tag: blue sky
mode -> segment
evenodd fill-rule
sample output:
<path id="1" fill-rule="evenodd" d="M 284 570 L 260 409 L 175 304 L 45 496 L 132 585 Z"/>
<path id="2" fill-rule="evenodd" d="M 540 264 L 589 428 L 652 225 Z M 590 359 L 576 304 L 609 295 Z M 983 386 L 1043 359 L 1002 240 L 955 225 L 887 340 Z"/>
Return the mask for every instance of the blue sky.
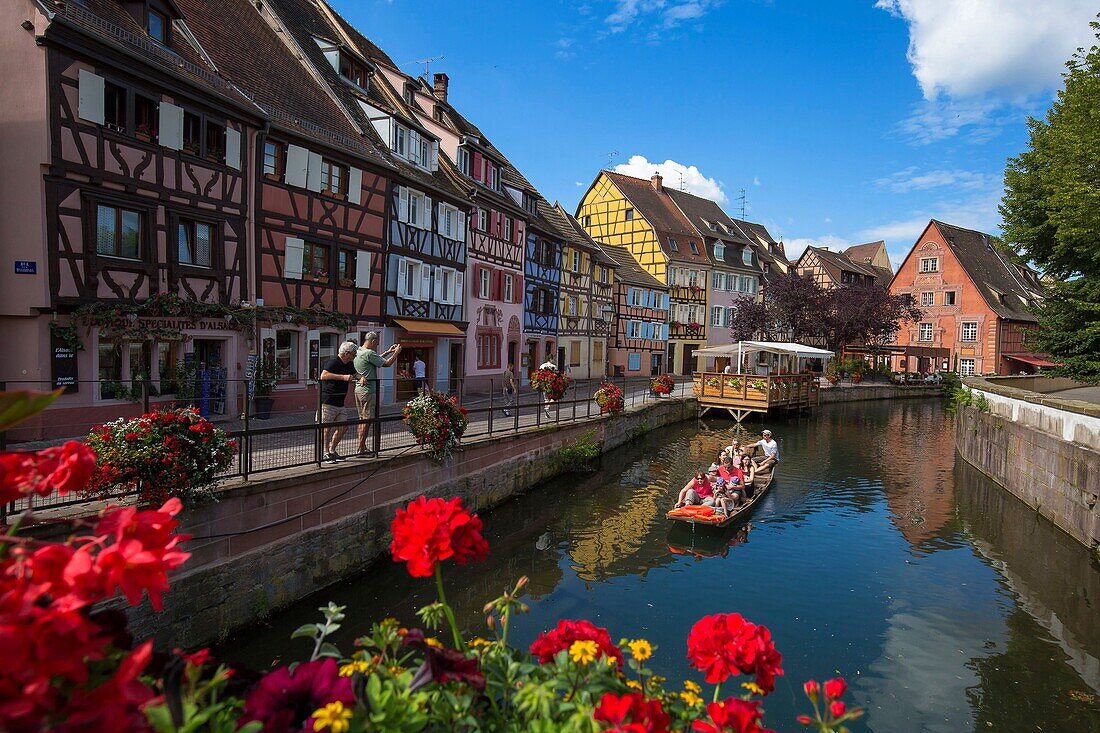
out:
<path id="1" fill-rule="evenodd" d="M 765 223 L 796 257 L 807 243 L 837 247 L 884 238 L 896 264 L 930 218 L 996 233 L 1005 159 L 1025 148 L 1027 114 L 1043 115 L 1059 85 L 1064 63 L 1076 48 L 1095 41 L 1088 25 L 1098 8 L 1093 0 L 557 0 L 512 2 L 441 0 L 329 0 L 408 73 L 424 73 L 417 60 L 441 56 L 430 68 L 449 74 L 451 101 L 486 133 L 551 201 L 558 199 L 571 210 L 601 167 L 613 167 L 645 178 L 660 168 L 666 183 L 717 199 L 733 216 L 740 216 L 742 187 L 745 191 L 747 218 Z"/>

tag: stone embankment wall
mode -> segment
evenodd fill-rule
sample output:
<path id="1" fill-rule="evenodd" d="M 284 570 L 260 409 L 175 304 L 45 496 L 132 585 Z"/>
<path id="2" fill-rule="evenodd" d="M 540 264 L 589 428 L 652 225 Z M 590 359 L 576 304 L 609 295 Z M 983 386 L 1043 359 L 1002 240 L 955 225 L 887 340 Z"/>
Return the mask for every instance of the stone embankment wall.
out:
<path id="1" fill-rule="evenodd" d="M 154 614 L 146 603 L 131 612 L 131 626 L 137 638 L 155 637 L 158 647 L 193 647 L 206 644 L 363 569 L 388 551 L 389 525 L 397 508 L 419 495 L 462 498 L 467 507 L 480 512 L 565 471 L 560 449 L 590 434 L 607 451 L 658 427 L 695 418 L 698 409 L 694 399 L 663 399 L 616 417 L 543 428 L 471 442 L 443 466 L 433 463 L 416 450 L 380 463 L 350 463 L 330 468 L 287 471 L 270 479 L 227 487 L 216 504 L 184 511 L 181 530 L 195 537 L 184 546 L 192 555 L 183 572 L 173 577 L 163 613 Z"/>
<path id="2" fill-rule="evenodd" d="M 988 412 L 973 405 L 960 407 L 956 416 L 956 446 L 962 457 L 1079 542 L 1095 550 L 1100 546 L 1100 508 L 1096 505 L 1100 494 L 1100 405 L 1051 397 L 1041 392 L 1020 389 L 1009 379 L 965 378 L 964 382 L 975 394 L 984 396 L 989 405 Z"/>
<path id="3" fill-rule="evenodd" d="M 822 405 L 835 403 L 873 400 L 928 397 L 937 396 L 941 394 L 943 390 L 941 386 L 927 386 L 919 385 L 909 386 L 878 384 L 873 385 L 861 384 L 859 385 L 824 388 L 820 389 L 820 401 Z"/>

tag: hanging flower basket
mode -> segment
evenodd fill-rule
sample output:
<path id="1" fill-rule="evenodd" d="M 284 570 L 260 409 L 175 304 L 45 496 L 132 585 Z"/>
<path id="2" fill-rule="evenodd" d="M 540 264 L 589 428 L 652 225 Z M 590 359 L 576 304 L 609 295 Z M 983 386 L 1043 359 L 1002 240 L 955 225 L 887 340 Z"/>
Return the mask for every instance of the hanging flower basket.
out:
<path id="1" fill-rule="evenodd" d="M 420 394 L 405 405 L 403 412 L 403 421 L 413 435 L 417 444 L 423 446 L 434 461 L 441 463 L 451 457 L 469 423 L 468 411 L 459 405 L 456 398 L 440 392 L 426 392 Z"/>
<path id="2" fill-rule="evenodd" d="M 670 395 L 675 385 L 675 379 L 670 375 L 661 375 L 654 378 L 651 383 L 651 388 L 654 393 L 658 395 Z"/>
<path id="3" fill-rule="evenodd" d="M 534 389 L 543 393 L 548 400 L 555 401 L 562 399 L 571 381 L 568 376 L 555 369 L 547 368 L 539 368 L 531 377 L 531 384 Z"/>
<path id="4" fill-rule="evenodd" d="M 616 385 L 610 382 L 603 382 L 594 395 L 595 401 L 599 405 L 601 414 L 619 414 L 624 408 L 624 397 L 622 389 Z"/>

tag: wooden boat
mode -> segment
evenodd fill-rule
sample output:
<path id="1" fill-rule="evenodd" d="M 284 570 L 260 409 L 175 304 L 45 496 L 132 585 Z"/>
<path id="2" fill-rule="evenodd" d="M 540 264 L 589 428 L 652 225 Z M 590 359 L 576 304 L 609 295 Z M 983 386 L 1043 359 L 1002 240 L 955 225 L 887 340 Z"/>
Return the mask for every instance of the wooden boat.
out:
<path id="1" fill-rule="evenodd" d="M 738 521 L 742 521 L 748 518 L 767 493 L 773 483 L 775 463 L 766 473 L 757 473 L 753 485 L 754 491 L 752 497 L 729 515 L 724 516 L 720 513 L 716 513 L 712 507 L 688 506 L 670 510 L 666 515 L 667 519 L 679 522 L 684 522 L 703 527 L 726 527 Z"/>
<path id="2" fill-rule="evenodd" d="M 689 555 L 696 558 L 724 557 L 728 555 L 732 547 L 747 542 L 749 533 L 753 526 L 749 522 L 712 531 L 696 532 L 694 526 L 675 521 L 670 527 L 666 543 L 670 553 L 678 555 Z"/>

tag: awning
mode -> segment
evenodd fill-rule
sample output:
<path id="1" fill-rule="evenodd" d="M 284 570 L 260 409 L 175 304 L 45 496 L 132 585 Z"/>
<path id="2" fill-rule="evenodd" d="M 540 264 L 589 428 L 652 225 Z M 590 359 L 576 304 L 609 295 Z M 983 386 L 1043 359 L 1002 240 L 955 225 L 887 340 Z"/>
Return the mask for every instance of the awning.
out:
<path id="1" fill-rule="evenodd" d="M 393 319 L 396 324 L 411 334 L 459 336 L 463 336 L 463 332 L 451 323 L 428 321 L 420 321 L 408 319 Z"/>
<path id="2" fill-rule="evenodd" d="M 1038 367 L 1057 367 L 1059 365 L 1044 358 L 1038 355 L 1030 354 L 1003 354 L 1004 357 L 1032 365 Z"/>
<path id="3" fill-rule="evenodd" d="M 791 342 L 765 342 L 744 341 L 734 343 L 697 349 L 692 353 L 696 356 L 710 356 L 727 357 L 739 354 L 749 354 L 763 351 L 769 353 L 792 355 L 805 358 L 824 358 L 833 356 L 833 352 L 815 347 Z"/>

